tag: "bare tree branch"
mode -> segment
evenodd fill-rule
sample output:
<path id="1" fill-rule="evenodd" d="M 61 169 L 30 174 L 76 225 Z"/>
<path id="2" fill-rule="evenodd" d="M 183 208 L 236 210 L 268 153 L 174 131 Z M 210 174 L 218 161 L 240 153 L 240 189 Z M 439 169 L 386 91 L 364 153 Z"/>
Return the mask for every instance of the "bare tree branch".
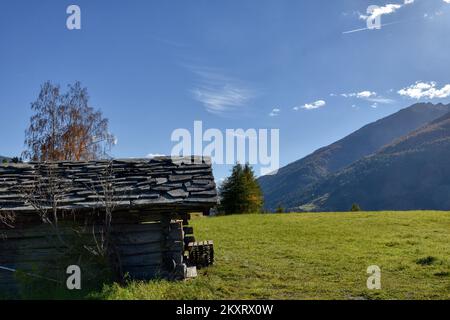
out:
<path id="1" fill-rule="evenodd" d="M 108 120 L 104 118 L 101 112 L 95 110 L 89 104 L 89 96 L 86 88 L 82 88 L 79 82 L 69 86 L 68 91 L 64 94 L 60 92 L 60 87 L 47 82 L 42 86 L 38 99 L 30 105 L 34 113 L 30 120 L 30 125 L 26 132 L 25 144 L 28 149 L 22 153 L 24 158 L 36 161 L 81 160 L 92 160 L 104 157 L 114 144 L 115 138 L 108 130 Z"/>
<path id="2" fill-rule="evenodd" d="M 7 227 L 8 228 L 14 228 L 15 218 L 16 218 L 14 213 L 10 212 L 0 212 L 0 226 L 2 225 Z"/>

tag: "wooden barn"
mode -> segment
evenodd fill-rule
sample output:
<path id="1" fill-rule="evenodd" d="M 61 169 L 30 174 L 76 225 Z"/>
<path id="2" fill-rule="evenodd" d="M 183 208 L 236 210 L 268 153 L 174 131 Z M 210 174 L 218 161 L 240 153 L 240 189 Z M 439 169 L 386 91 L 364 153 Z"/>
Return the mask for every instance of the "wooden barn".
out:
<path id="1" fill-rule="evenodd" d="M 74 162 L 9 164 L 0 166 L 0 291 L 17 287 L 17 272 L 53 280 L 66 272 L 66 265 L 79 265 L 83 271 L 94 268 L 92 258 L 106 256 L 106 260 L 117 278 L 129 277 L 133 279 L 170 278 L 185 278 L 191 270 L 190 266 L 211 264 L 213 257 L 212 242 L 197 243 L 188 224 L 191 213 L 209 214 L 209 210 L 217 204 L 217 192 L 209 159 L 196 157 L 183 158 L 160 157 L 151 159 Z M 83 272 L 88 277 L 89 271 Z"/>

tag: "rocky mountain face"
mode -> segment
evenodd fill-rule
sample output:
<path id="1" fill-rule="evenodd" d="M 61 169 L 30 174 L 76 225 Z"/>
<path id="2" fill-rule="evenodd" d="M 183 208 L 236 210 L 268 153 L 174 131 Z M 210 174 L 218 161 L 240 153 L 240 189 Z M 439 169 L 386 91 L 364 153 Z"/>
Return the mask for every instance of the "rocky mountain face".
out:
<path id="1" fill-rule="evenodd" d="M 265 197 L 265 209 L 273 210 L 280 205 L 286 208 L 298 207 L 301 203 L 300 198 L 309 192 L 312 186 L 361 159 L 378 151 L 385 146 L 450 112 L 450 105 L 423 103 L 413 105 L 387 117 L 367 125 L 346 137 L 303 158 L 280 169 L 276 175 L 260 177 L 259 181 Z"/>
<path id="2" fill-rule="evenodd" d="M 358 161 L 341 171 L 328 177 L 317 184 L 308 188 L 299 198 L 301 208 L 316 211 L 348 211 L 354 202 L 364 210 L 450 210 L 450 113 L 382 148 L 379 152 Z"/>

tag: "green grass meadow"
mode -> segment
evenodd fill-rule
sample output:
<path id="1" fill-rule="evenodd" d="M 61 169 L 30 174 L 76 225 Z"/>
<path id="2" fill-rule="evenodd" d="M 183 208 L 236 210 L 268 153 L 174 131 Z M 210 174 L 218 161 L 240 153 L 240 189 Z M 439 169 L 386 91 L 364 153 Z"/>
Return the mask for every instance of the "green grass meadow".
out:
<path id="1" fill-rule="evenodd" d="M 214 240 L 216 255 L 215 266 L 201 270 L 197 279 L 179 282 L 157 281 L 147 282 L 131 282 L 127 286 L 107 285 L 102 291 L 88 294 L 90 298 L 99 299 L 310 299 L 450 299 L 450 212 L 382 212 L 256 215 L 241 215 L 192 219 L 197 240 Z M 381 290 L 368 290 L 366 284 L 368 276 L 365 271 L 371 265 L 378 265 L 381 269 Z"/>

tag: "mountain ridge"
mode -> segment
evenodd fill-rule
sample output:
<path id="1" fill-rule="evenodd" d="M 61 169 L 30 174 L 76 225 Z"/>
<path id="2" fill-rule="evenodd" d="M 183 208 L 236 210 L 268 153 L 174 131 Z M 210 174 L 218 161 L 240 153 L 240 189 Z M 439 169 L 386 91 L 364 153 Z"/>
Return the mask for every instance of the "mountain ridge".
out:
<path id="1" fill-rule="evenodd" d="M 374 153 L 395 140 L 410 133 L 428 123 L 450 112 L 450 105 L 426 103 L 417 103 L 388 116 L 366 125 L 343 138 L 325 147 L 319 149 L 311 154 L 280 169 L 276 175 L 259 177 L 259 181 L 265 197 L 265 209 L 272 210 L 280 205 L 284 207 L 292 207 L 296 205 L 298 195 L 303 193 L 310 186 L 346 167 L 364 157 Z"/>
<path id="2" fill-rule="evenodd" d="M 448 161 L 450 154 L 450 112 L 445 115 L 384 147 L 378 152 L 362 159 L 311 187 L 299 197 L 299 201 L 304 202 L 297 209 L 309 211 L 347 211 L 353 203 L 357 203 L 365 210 L 450 210 L 450 167 Z"/>

